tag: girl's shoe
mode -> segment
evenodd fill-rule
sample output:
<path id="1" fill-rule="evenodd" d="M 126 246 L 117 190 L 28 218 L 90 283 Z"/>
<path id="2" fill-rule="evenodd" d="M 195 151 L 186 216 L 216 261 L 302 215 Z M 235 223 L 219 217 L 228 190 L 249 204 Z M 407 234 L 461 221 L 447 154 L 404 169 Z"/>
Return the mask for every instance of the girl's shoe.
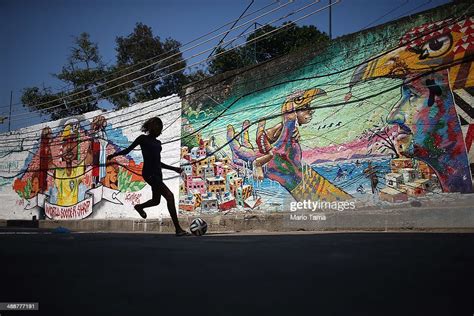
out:
<path id="1" fill-rule="evenodd" d="M 179 231 L 177 231 L 176 234 L 177 237 L 186 236 L 191 236 L 192 234 L 187 231 L 183 230 Z"/>
<path id="2" fill-rule="evenodd" d="M 137 205 L 135 205 L 134 208 L 144 220 L 145 219 L 147 218 L 147 214 L 146 213 L 143 209 L 144 208 L 142 208 Z"/>

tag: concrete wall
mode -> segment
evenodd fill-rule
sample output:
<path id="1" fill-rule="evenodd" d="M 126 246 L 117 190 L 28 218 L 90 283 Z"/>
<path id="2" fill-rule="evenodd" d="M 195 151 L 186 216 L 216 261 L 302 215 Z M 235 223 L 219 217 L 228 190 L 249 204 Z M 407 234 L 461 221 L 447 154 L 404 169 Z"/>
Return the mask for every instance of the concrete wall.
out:
<path id="1" fill-rule="evenodd" d="M 425 196 L 434 199 L 451 192 L 471 193 L 474 152 L 472 144 L 474 137 L 474 69 L 471 65 L 474 49 L 473 16 L 467 16 L 468 1 L 447 5 L 374 28 L 339 38 L 325 48 L 310 44 L 296 53 L 259 66 L 227 73 L 187 88 L 188 95 L 183 101 L 183 136 L 191 135 L 183 139 L 182 164 L 191 166 L 181 185 L 181 209 L 198 212 L 233 209 L 288 210 L 304 200 L 328 202 L 340 209 L 338 202 L 348 201 L 347 210 L 363 204 L 399 203 Z M 331 204 L 323 204 L 320 208 L 332 208 Z M 215 185 L 223 178 L 223 186 Z M 215 208 L 209 207 L 215 201 Z"/>
<path id="2" fill-rule="evenodd" d="M 116 157 L 116 164 L 106 166 L 105 157 L 109 154 L 128 147 L 141 132 L 140 127 L 147 118 L 160 115 L 164 124 L 163 134 L 158 138 L 163 142 L 162 161 L 171 165 L 179 165 L 181 100 L 176 95 L 164 98 L 137 104 L 123 110 L 112 112 L 95 111 L 79 116 L 41 124 L 18 130 L 8 134 L 0 135 L 1 150 L 0 189 L 0 219 L 31 219 L 32 217 L 62 220 L 81 219 L 85 218 L 96 219 L 140 218 L 132 206 L 151 198 L 151 190 L 141 176 L 143 161 L 139 146 L 127 156 Z M 174 172 L 164 170 L 165 182 L 177 196 L 179 179 Z M 148 210 L 149 219 L 170 216 L 166 209 L 166 202 Z"/>

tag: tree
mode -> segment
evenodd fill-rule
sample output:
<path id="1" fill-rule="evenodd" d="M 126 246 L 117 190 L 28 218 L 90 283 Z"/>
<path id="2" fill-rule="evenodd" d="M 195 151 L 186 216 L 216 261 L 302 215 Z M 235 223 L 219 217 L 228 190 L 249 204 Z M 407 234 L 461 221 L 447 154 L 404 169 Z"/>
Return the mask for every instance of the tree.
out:
<path id="1" fill-rule="evenodd" d="M 108 70 L 116 80 L 104 86 L 102 90 L 111 89 L 104 92 L 104 96 L 106 97 L 118 108 L 124 107 L 131 103 L 147 101 L 180 92 L 182 86 L 187 83 L 187 78 L 184 72 L 186 64 L 179 49 L 180 43 L 174 39 L 168 38 L 162 42 L 160 37 L 153 35 L 152 29 L 148 26 L 141 23 L 137 23 L 132 33 L 125 37 L 116 37 L 117 64 Z M 118 93 L 124 90 L 128 90 L 122 93 Z M 121 87 L 113 88 L 118 85 Z"/>
<path id="2" fill-rule="evenodd" d="M 202 69 L 198 69 L 193 72 L 189 73 L 186 77 L 186 81 L 187 83 L 191 83 L 207 79 L 210 75 L 204 70 Z"/>
<path id="3" fill-rule="evenodd" d="M 47 87 L 40 88 L 36 87 L 29 87 L 24 89 L 21 98 L 23 105 L 33 110 L 36 110 L 43 114 L 50 114 L 52 119 L 57 119 L 99 109 L 98 102 L 96 95 L 97 85 L 101 83 L 102 78 L 105 74 L 104 66 L 102 63 L 97 44 L 92 42 L 88 33 L 83 33 L 74 38 L 74 45 L 68 58 L 67 63 L 59 74 L 52 74 L 57 78 L 67 84 L 69 90 L 54 93 L 51 88 Z"/>
<path id="4" fill-rule="evenodd" d="M 273 32 L 269 37 L 263 36 L 275 30 L 273 26 L 266 26 L 256 31 L 247 38 L 244 46 L 232 50 L 219 47 L 216 52 L 217 56 L 208 65 L 207 71 L 199 70 L 189 73 L 185 72 L 186 63 L 179 49 L 181 44 L 170 37 L 162 41 L 159 36 L 154 36 L 151 28 L 139 22 L 128 36 L 120 36 L 116 38 L 117 63 L 106 68 L 102 62 L 97 44 L 92 42 L 88 33 L 83 33 L 76 37 L 66 64 L 58 74 L 52 74 L 69 86 L 68 91 L 53 92 L 50 87 L 29 87 L 24 89 L 21 100 L 24 106 L 44 114 L 50 114 L 52 119 L 56 119 L 99 109 L 98 100 L 106 99 L 118 109 L 137 102 L 143 102 L 177 93 L 182 93 L 182 87 L 194 81 L 205 79 L 210 74 L 217 74 L 251 65 L 289 53 L 295 49 L 311 43 L 328 41 L 328 37 L 313 26 L 299 26 L 289 21 L 286 28 Z M 259 38 L 257 44 L 251 40 Z"/>
<path id="5" fill-rule="evenodd" d="M 225 50 L 224 48 L 218 47 L 215 52 L 217 56 L 210 61 L 208 68 L 209 73 L 214 74 L 218 74 L 226 72 L 232 70 L 242 68 L 252 63 L 247 59 L 243 48 L 239 47 L 232 50 Z"/>
<path id="6" fill-rule="evenodd" d="M 329 37 L 312 25 L 308 26 L 298 26 L 293 22 L 285 22 L 282 29 L 276 30 L 278 28 L 267 25 L 258 29 L 247 37 L 245 45 L 235 48 L 226 50 L 220 47 L 216 50 L 216 54 L 224 53 L 212 59 L 209 63 L 209 72 L 213 74 L 217 74 L 247 66 L 285 55 L 301 47 L 318 44 L 323 44 L 329 41 Z"/>
<path id="7" fill-rule="evenodd" d="M 399 158 L 394 139 L 394 135 L 392 135 L 392 131 L 390 127 L 386 125 L 384 120 L 381 116 L 380 120 L 380 124 L 376 124 L 371 128 L 364 131 L 360 137 L 360 139 L 366 139 L 368 142 L 368 154 L 376 153 L 377 152 L 383 154 L 390 153 L 393 158 Z"/>

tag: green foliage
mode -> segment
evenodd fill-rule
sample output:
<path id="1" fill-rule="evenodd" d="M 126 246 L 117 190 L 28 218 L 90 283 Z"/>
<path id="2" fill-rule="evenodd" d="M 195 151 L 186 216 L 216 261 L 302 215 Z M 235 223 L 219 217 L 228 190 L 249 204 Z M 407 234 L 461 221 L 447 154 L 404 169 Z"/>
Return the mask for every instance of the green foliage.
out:
<path id="1" fill-rule="evenodd" d="M 144 187 L 145 187 L 146 183 L 138 181 L 132 181 L 132 175 L 125 169 L 121 167 L 120 169 L 119 167 L 118 178 L 118 185 L 119 191 L 124 192 L 135 192 L 140 190 Z"/>
<path id="2" fill-rule="evenodd" d="M 203 70 L 201 69 L 199 69 L 187 75 L 187 82 L 189 83 L 198 81 L 203 80 L 209 77 L 210 75 Z"/>
<path id="3" fill-rule="evenodd" d="M 117 64 L 108 70 L 112 73 L 118 73 L 115 77 L 117 80 L 103 88 L 110 88 L 119 84 L 124 84 L 118 88 L 105 93 L 105 96 L 118 108 L 124 107 L 129 103 L 133 103 L 146 101 L 170 95 L 174 93 L 178 93 L 184 85 L 188 82 L 184 70 L 186 64 L 179 49 L 180 43 L 174 39 L 168 38 L 163 41 L 158 36 L 154 36 L 151 28 L 141 23 L 137 23 L 133 32 L 125 37 L 116 37 Z M 111 95 L 125 89 L 133 89 L 133 93 L 130 91 L 126 91 L 117 95 Z M 125 76 L 125 73 L 135 72 L 133 74 Z"/>
<path id="4" fill-rule="evenodd" d="M 324 43 L 329 41 L 329 37 L 324 33 L 319 31 L 315 26 L 298 26 L 292 22 L 285 22 L 286 27 L 276 31 L 277 28 L 272 26 L 265 26 L 257 30 L 248 36 L 246 40 L 246 44 L 233 50 L 227 49 L 228 53 L 223 54 L 210 61 L 208 70 L 212 74 L 217 74 L 251 65 L 290 53 L 296 49 L 307 46 Z M 217 48 L 215 55 L 226 51 L 224 48 Z M 252 42 L 253 38 L 257 41 Z"/>
<path id="5" fill-rule="evenodd" d="M 212 59 L 209 64 L 208 71 L 212 74 L 217 74 L 226 72 L 232 70 L 241 68 L 246 66 L 252 64 L 252 61 L 247 58 L 248 55 L 245 47 L 241 48 L 236 48 L 232 50 L 226 50 L 220 47 L 215 50 L 215 55 L 219 55 Z"/>
<path id="6" fill-rule="evenodd" d="M 30 110 L 41 111 L 42 114 L 51 114 L 51 119 L 56 119 L 68 116 L 68 114 L 64 106 L 58 107 L 51 110 L 47 108 L 53 106 L 60 104 L 63 102 L 61 99 L 64 95 L 62 93 L 56 94 L 53 93 L 50 88 L 42 87 L 44 88 L 33 87 L 29 87 L 24 89 L 23 88 L 21 100 L 24 107 L 28 107 Z"/>
<path id="7" fill-rule="evenodd" d="M 23 105 L 33 110 L 37 110 L 44 114 L 50 114 L 52 119 L 57 119 L 87 112 L 99 109 L 97 99 L 94 95 L 96 87 L 101 81 L 101 78 L 106 74 L 99 54 L 98 47 L 96 43 L 91 42 L 89 34 L 83 33 L 74 38 L 74 45 L 71 49 L 66 65 L 62 67 L 61 73 L 52 75 L 67 84 L 68 91 L 55 93 L 50 88 L 44 87 L 41 89 L 37 87 L 29 87 L 24 89 L 21 100 Z"/>
<path id="8" fill-rule="evenodd" d="M 116 41 L 116 63 L 107 67 L 102 62 L 97 44 L 92 42 L 88 33 L 83 33 L 75 38 L 66 62 L 61 71 L 53 76 L 65 83 L 67 91 L 54 93 L 50 87 L 27 87 L 23 91 L 21 100 L 25 107 L 51 116 L 53 120 L 99 109 L 98 100 L 107 99 L 117 109 L 123 108 L 137 102 L 143 102 L 177 93 L 182 95 L 184 86 L 190 83 L 205 79 L 211 74 L 217 74 L 255 64 L 288 53 L 301 46 L 328 41 L 328 37 L 313 26 L 297 26 L 290 21 L 287 27 L 257 41 L 257 43 L 249 42 L 253 39 L 266 34 L 277 28 L 268 25 L 247 37 L 247 44 L 234 50 L 218 48 L 215 54 L 220 54 L 209 63 L 207 70 L 198 69 L 185 73 L 186 62 L 179 49 L 181 44 L 172 38 L 162 39 L 158 36 L 154 36 L 152 29 L 145 24 L 137 23 L 132 33 L 126 36 L 117 36 Z"/>

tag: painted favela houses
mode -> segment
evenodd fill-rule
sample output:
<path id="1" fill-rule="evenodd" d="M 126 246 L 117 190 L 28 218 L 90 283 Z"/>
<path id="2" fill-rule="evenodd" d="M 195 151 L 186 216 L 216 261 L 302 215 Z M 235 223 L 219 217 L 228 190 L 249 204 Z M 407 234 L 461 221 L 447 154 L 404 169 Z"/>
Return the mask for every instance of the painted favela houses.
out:
<path id="1" fill-rule="evenodd" d="M 10 133 L 2 135 L 1 187 L 2 203 L 0 207 L 0 218 L 15 219 L 29 219 L 33 217 L 59 220 L 93 218 L 97 219 L 114 218 L 140 218 L 133 206 L 151 198 L 151 189 L 141 176 L 143 161 L 139 147 L 128 155 L 117 157 L 110 162 L 106 162 L 106 156 L 127 147 L 141 134 L 141 125 L 147 118 L 159 115 L 164 123 L 164 129 L 160 139 L 163 144 L 162 158 L 165 163 L 176 166 L 179 162 L 180 121 L 181 101 L 176 95 L 160 99 L 134 105 L 121 111 L 109 112 L 95 111 L 84 115 L 33 126 Z M 174 174 L 164 171 L 164 179 L 177 196 L 178 193 L 178 180 Z M 160 205 L 149 210 L 150 217 L 169 216 L 165 205 Z"/>
<path id="2" fill-rule="evenodd" d="M 444 193 L 473 193 L 474 151 L 472 144 L 474 137 L 474 71 L 472 65 L 474 50 L 474 20 L 467 2 L 447 5 L 361 32 L 338 38 L 325 47 L 311 46 L 253 69 L 236 70 L 187 88 L 187 97 L 183 100 L 181 164 L 186 172 L 180 181 L 180 209 L 185 212 L 219 212 L 231 210 L 289 211 L 289 202 L 306 200 L 334 202 L 350 200 L 373 204 L 400 203 L 419 198 L 440 198 Z"/>

